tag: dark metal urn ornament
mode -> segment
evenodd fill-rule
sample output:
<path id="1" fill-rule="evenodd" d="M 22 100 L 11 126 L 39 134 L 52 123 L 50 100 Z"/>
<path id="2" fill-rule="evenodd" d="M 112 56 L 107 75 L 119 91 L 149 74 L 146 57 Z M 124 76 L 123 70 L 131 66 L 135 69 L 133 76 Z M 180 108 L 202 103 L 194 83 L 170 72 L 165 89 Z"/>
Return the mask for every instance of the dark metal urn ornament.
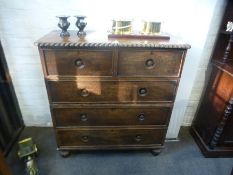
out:
<path id="1" fill-rule="evenodd" d="M 71 16 L 57 16 L 59 19 L 58 27 L 62 29 L 62 32 L 60 34 L 61 37 L 66 37 L 70 36 L 69 32 L 67 30 L 70 25 L 70 21 L 69 23 L 67 19 Z"/>
<path id="2" fill-rule="evenodd" d="M 86 31 L 85 33 L 84 28 L 86 27 L 87 23 L 85 21 L 86 16 L 75 16 L 77 19 L 76 26 L 78 27 L 79 31 L 78 30 L 77 35 L 81 37 L 81 36 L 85 36 L 86 35 Z"/>

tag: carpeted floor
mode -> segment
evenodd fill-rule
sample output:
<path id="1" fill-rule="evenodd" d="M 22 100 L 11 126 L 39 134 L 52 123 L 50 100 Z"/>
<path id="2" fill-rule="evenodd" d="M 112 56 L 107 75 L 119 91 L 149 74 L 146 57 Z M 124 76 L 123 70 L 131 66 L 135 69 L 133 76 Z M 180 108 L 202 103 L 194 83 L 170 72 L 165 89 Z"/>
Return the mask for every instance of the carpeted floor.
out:
<path id="1" fill-rule="evenodd" d="M 179 142 L 165 142 L 165 148 L 159 156 L 154 156 L 148 151 L 105 151 L 83 152 L 78 152 L 67 158 L 61 158 L 56 149 L 56 145 L 54 135 L 52 128 L 27 127 L 23 132 L 20 139 L 27 137 L 33 137 L 40 151 L 39 157 L 37 159 L 39 170 L 39 175 L 132 175 L 207 175 L 230 175 L 233 165 L 233 158 L 204 158 L 189 133 L 187 128 L 182 128 Z M 17 147 L 15 146 L 7 158 L 8 163 L 12 167 L 14 175 L 26 175 L 23 162 L 18 159 L 16 155 L 17 151 Z"/>

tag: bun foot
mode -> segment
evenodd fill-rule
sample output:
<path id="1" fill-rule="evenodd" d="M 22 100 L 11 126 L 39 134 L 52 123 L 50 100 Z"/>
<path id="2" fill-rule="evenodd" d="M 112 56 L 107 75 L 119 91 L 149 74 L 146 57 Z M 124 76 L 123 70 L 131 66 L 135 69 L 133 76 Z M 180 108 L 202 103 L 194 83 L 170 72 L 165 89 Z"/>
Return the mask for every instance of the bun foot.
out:
<path id="1" fill-rule="evenodd" d="M 154 149 L 156 150 L 151 150 L 152 155 L 156 156 L 160 154 L 161 152 L 161 150 L 158 150 Z"/>
<path id="2" fill-rule="evenodd" d="M 70 153 L 70 151 L 68 151 L 60 150 L 59 152 L 60 156 L 64 158 L 69 157 Z"/>

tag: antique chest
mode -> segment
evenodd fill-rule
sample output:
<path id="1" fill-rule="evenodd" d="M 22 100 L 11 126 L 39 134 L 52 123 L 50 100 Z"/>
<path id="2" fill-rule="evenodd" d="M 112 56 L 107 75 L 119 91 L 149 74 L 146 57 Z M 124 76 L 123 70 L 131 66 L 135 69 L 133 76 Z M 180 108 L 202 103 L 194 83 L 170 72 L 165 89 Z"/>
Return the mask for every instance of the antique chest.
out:
<path id="1" fill-rule="evenodd" d="M 71 150 L 115 149 L 149 149 L 158 154 L 163 147 L 173 105 L 182 70 L 187 49 L 191 47 L 187 44 L 182 44 L 166 40 L 157 40 L 107 39 L 107 36 L 103 36 L 92 33 L 88 33 L 85 38 L 79 38 L 76 33 L 71 31 L 71 36 L 66 38 L 61 38 L 58 31 L 54 31 L 40 39 L 37 43 L 40 54 L 50 105 L 53 123 L 55 131 L 58 149 L 65 155 Z"/>

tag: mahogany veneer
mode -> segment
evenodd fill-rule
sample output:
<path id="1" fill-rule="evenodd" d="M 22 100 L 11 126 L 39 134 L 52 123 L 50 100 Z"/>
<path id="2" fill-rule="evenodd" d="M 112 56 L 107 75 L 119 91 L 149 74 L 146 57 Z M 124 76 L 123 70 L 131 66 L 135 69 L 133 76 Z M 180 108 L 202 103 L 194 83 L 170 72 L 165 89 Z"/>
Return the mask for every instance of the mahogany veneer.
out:
<path id="1" fill-rule="evenodd" d="M 57 140 L 58 149 L 63 151 L 76 150 L 105 149 L 151 149 L 155 152 L 160 150 L 163 146 L 170 117 L 178 86 L 187 49 L 191 47 L 187 44 L 179 43 L 173 40 L 145 40 L 123 39 L 115 40 L 107 39 L 107 35 L 101 38 L 98 34 L 88 33 L 85 39 L 77 37 L 75 32 L 71 31 L 71 36 L 67 38 L 61 38 L 58 31 L 54 31 L 44 37 L 37 42 L 41 58 L 49 99 L 53 122 Z"/>

